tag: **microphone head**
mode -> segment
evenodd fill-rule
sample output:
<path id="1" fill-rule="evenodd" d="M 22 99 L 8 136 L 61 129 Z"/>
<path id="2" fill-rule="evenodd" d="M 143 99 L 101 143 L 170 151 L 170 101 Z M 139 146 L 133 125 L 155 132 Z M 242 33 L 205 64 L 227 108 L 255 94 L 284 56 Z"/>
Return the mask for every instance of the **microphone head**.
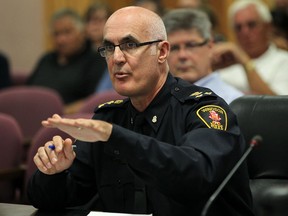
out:
<path id="1" fill-rule="evenodd" d="M 250 145 L 255 146 L 260 144 L 260 142 L 261 144 L 263 140 L 262 136 L 258 135 L 257 135 L 253 136 L 253 138 L 251 140 Z"/>

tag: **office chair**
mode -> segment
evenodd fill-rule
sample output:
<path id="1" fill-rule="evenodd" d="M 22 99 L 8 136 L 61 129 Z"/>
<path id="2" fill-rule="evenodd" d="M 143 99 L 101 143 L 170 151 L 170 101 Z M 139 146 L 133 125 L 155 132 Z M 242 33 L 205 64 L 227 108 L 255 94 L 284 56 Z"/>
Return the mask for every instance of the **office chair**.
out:
<path id="1" fill-rule="evenodd" d="M 13 87 L 14 86 L 21 86 L 26 85 L 26 82 L 29 76 L 28 74 L 30 74 L 30 71 L 22 70 L 24 69 L 20 69 L 18 70 L 13 70 L 11 74 L 11 79 Z"/>
<path id="2" fill-rule="evenodd" d="M 49 88 L 25 86 L 12 86 L 14 87 L 7 88 L 0 91 L 0 112 L 8 114 L 14 117 L 17 121 L 22 131 L 24 138 L 24 143 L 23 148 L 25 152 L 29 147 L 31 139 L 36 132 L 41 126 L 41 121 L 51 116 L 55 113 L 62 114 L 64 109 L 64 105 L 60 97 L 57 92 Z M 26 155 L 24 151 L 23 156 L 24 162 Z"/>
<path id="3" fill-rule="evenodd" d="M 287 215 L 288 197 L 288 127 L 288 96 L 279 96 L 247 95 L 236 99 L 230 105 L 237 116 L 238 122 L 241 129 L 248 144 L 254 135 L 260 135 L 263 139 L 262 143 L 250 153 L 247 159 L 248 168 L 250 180 L 250 184 L 255 206 L 256 215 L 267 215 L 271 216 L 282 215 Z"/>
<path id="4" fill-rule="evenodd" d="M 0 113 L 0 173 L 0 202 L 12 202 L 16 201 L 16 193 L 18 180 L 20 179 L 23 174 L 23 170 L 20 167 L 21 163 L 21 159 L 23 136 L 19 126 L 17 122 L 13 117 L 3 113 Z"/>
<path id="5" fill-rule="evenodd" d="M 113 90 L 109 90 L 98 93 L 96 93 L 92 95 L 85 100 L 83 105 L 80 109 L 79 112 L 82 113 L 94 113 L 94 109 L 98 106 L 106 102 L 108 102 L 114 100 L 120 100 L 126 98 L 126 97 L 120 95 L 116 92 Z"/>

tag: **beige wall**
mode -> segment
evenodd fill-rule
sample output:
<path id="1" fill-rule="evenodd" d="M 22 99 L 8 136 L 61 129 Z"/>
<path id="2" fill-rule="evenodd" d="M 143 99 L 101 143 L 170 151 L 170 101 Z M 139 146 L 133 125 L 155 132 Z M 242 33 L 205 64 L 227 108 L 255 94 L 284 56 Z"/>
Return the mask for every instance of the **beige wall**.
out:
<path id="1" fill-rule="evenodd" d="M 20 73 L 20 69 L 24 73 L 29 73 L 40 56 L 44 51 L 45 42 L 44 44 L 43 19 L 43 0 L 0 0 L 0 50 L 4 52 L 9 58 L 11 66 L 12 72 L 16 73 Z"/>

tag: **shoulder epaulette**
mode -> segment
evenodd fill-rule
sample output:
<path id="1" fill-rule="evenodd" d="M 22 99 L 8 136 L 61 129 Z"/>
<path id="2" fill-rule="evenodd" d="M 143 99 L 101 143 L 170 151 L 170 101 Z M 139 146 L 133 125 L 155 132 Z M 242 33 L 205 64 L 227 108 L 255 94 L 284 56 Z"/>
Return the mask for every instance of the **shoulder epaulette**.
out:
<path id="1" fill-rule="evenodd" d="M 182 85 L 181 83 L 177 83 L 173 88 L 172 90 L 172 94 L 179 100 L 182 102 L 189 100 L 197 100 L 197 101 L 201 99 L 209 96 L 210 97 L 217 97 L 217 95 L 211 90 L 207 88 L 194 85 Z"/>
<path id="2" fill-rule="evenodd" d="M 128 100 L 128 98 L 126 99 L 122 99 L 109 101 L 99 105 L 95 108 L 95 112 L 100 109 L 111 108 L 122 107 L 124 103 L 125 104 Z"/>
<path id="3" fill-rule="evenodd" d="M 121 100 L 115 100 L 109 101 L 99 105 L 98 108 L 107 107 L 112 107 L 116 105 L 116 106 L 123 103 L 124 102 L 121 98 Z"/>
<path id="4" fill-rule="evenodd" d="M 199 92 L 199 91 L 194 92 L 189 95 L 190 99 L 191 97 L 195 99 L 196 99 L 206 96 L 211 96 L 215 95 L 213 92 L 208 90 L 209 91 L 203 91 Z"/>

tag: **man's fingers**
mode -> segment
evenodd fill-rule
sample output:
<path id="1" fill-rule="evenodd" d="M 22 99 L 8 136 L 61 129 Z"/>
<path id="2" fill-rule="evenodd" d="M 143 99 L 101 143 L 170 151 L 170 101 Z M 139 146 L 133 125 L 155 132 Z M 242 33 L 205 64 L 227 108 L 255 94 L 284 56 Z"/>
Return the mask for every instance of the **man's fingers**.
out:
<path id="1" fill-rule="evenodd" d="M 76 154 L 73 149 L 73 146 L 71 145 L 65 145 L 64 150 L 65 157 L 69 160 L 74 160 L 74 159 L 76 155 Z"/>
<path id="2" fill-rule="evenodd" d="M 58 136 L 54 136 L 52 140 L 53 143 L 51 144 L 54 144 L 55 148 L 56 153 L 57 152 L 61 152 L 63 148 L 64 139 L 63 141 L 62 137 Z"/>
<path id="3" fill-rule="evenodd" d="M 34 162 L 37 167 L 41 172 L 46 173 L 48 169 L 46 167 L 43 163 L 41 159 L 40 158 L 38 153 L 36 153 L 33 159 Z"/>
<path id="4" fill-rule="evenodd" d="M 45 147 L 40 147 L 38 150 L 37 154 L 35 155 L 34 160 L 34 161 L 37 166 L 38 167 L 42 167 L 42 169 L 46 170 L 47 172 L 47 170 L 52 168 L 52 164 L 47 153 L 45 149 Z M 35 159 L 36 159 L 38 160 L 35 161 Z"/>

